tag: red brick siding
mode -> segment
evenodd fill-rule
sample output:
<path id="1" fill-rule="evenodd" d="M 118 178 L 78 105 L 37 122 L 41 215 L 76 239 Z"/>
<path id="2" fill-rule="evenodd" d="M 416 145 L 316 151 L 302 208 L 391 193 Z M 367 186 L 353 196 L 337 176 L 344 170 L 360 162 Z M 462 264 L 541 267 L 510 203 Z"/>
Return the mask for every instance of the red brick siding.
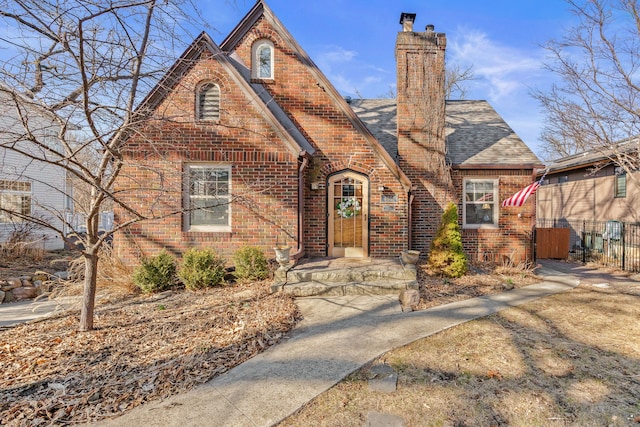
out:
<path id="1" fill-rule="evenodd" d="M 475 178 L 498 179 L 499 186 L 498 195 L 499 225 L 498 229 L 462 229 L 463 244 L 465 252 L 472 261 L 501 263 L 509 261 L 517 264 L 524 261 L 533 261 L 533 245 L 532 234 L 535 223 L 535 197 L 530 197 L 522 207 L 501 207 L 502 201 L 511 196 L 531 183 L 533 179 L 531 169 L 523 170 L 455 170 L 453 174 L 453 182 L 458 194 L 463 195 L 463 179 L 468 178 Z M 461 202 L 458 206 L 461 219 L 463 212 L 463 207 Z M 462 220 L 459 224 L 462 228 Z"/>
<path id="2" fill-rule="evenodd" d="M 397 109 L 399 165 L 413 183 L 412 193 L 415 197 L 412 207 L 412 231 L 413 249 L 419 249 L 423 254 L 427 253 L 438 226 L 442 213 L 448 202 L 456 199 L 447 182 L 448 171 L 445 165 L 445 141 L 444 134 L 445 118 L 444 65 L 446 38 L 442 35 L 408 32 L 400 32 L 397 37 L 396 50 L 397 72 Z"/>
<path id="3" fill-rule="evenodd" d="M 214 59 L 204 58 L 191 69 L 176 88 L 159 107 L 154 121 L 150 121 L 128 144 L 121 176 L 116 185 L 116 190 L 122 200 L 145 215 L 161 216 L 180 211 L 182 204 L 182 172 L 186 162 L 214 162 L 231 166 L 232 190 L 235 200 L 232 204 L 232 228 L 230 233 L 184 232 L 182 214 L 171 215 L 162 219 L 140 222 L 117 234 L 114 242 L 118 255 L 132 265 L 140 257 L 153 255 L 163 248 L 178 256 L 191 247 L 212 247 L 229 258 L 234 250 L 245 245 L 253 245 L 263 248 L 269 256 L 277 235 L 280 240 L 295 246 L 297 236 L 298 158 L 289 151 L 253 105 Z M 195 88 L 204 80 L 212 80 L 221 87 L 221 116 L 219 124 L 195 122 Z M 122 222 L 131 217 L 122 208 L 116 208 L 116 221 Z"/>
<path id="4" fill-rule="evenodd" d="M 261 19 L 236 47 L 236 51 L 246 64 L 251 64 L 251 45 L 256 39 L 267 38 L 273 42 L 275 49 L 275 79 L 266 85 L 272 95 L 304 133 L 317 150 L 306 178 L 305 217 L 304 238 L 307 257 L 327 256 L 327 193 L 326 184 L 329 174 L 343 170 L 352 170 L 368 177 L 370 190 L 370 255 L 376 257 L 397 256 L 401 250 L 406 249 L 408 236 L 407 223 L 407 196 L 400 183 L 390 172 L 365 139 L 344 114 L 291 47 L 282 40 L 266 20 Z M 398 202 L 394 204 L 395 211 L 385 212 L 381 202 L 380 187 L 385 187 L 385 192 L 398 195 Z M 310 190 L 311 182 L 321 183 L 318 190 Z"/>

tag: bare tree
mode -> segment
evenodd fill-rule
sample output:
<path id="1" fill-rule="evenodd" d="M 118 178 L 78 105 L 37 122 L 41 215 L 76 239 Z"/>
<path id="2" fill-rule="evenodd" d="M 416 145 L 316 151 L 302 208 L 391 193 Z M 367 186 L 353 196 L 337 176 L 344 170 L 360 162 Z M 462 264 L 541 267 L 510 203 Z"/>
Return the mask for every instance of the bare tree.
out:
<path id="1" fill-rule="evenodd" d="M 541 135 L 545 143 L 545 156 L 550 159 L 569 155 L 588 150 L 599 152 L 629 172 L 638 168 L 638 151 L 640 92 L 638 73 L 640 65 L 640 17 L 637 0 L 567 0 L 577 20 L 576 24 L 565 32 L 561 39 L 548 42 L 546 48 L 550 57 L 547 68 L 560 78 L 560 83 L 556 84 L 547 92 L 537 91 L 533 94 L 540 102 L 546 112 L 546 123 Z"/>
<path id="2" fill-rule="evenodd" d="M 473 72 L 473 64 L 464 69 L 458 64 L 448 64 L 445 70 L 445 99 L 457 99 L 461 100 L 466 99 L 468 92 L 467 82 L 474 80 L 476 78 Z"/>
<path id="3" fill-rule="evenodd" d="M 152 0 L 0 0 L 0 15 L 8 29 L 0 40 L 2 69 L 0 79 L 4 106 L 17 120 L 18 126 L 10 127 L 0 142 L 0 148 L 27 158 L 34 163 L 59 167 L 86 189 L 84 234 L 82 254 L 85 262 L 83 302 L 79 330 L 92 330 L 97 273 L 98 253 L 108 236 L 99 232 L 99 217 L 106 204 L 113 204 L 128 213 L 127 221 L 116 225 L 113 232 L 138 221 L 155 217 L 152 211 L 141 212 L 116 194 L 112 186 L 123 168 L 123 141 L 140 127 L 146 116 L 134 108 L 159 80 L 184 47 L 177 44 L 194 38 L 185 26 L 200 21 L 200 15 L 190 0 L 168 2 Z M 34 221 L 40 225 L 64 233 L 53 221 L 43 221 L 27 212 L 11 212 L 20 219 Z M 55 144 L 42 130 L 42 120 L 33 120 L 33 111 L 48 119 L 47 129 L 56 129 Z M 171 190 L 160 188 L 154 190 L 161 194 Z M 65 218 L 57 213 L 60 220 Z"/>

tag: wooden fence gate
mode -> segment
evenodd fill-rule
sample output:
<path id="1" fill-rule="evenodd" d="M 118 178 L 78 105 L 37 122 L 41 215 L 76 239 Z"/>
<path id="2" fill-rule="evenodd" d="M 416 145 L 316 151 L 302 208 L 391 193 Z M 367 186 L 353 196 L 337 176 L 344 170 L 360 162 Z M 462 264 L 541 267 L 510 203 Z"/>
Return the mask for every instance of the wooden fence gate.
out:
<path id="1" fill-rule="evenodd" d="M 536 259 L 567 259 L 569 254 L 570 236 L 570 228 L 536 228 Z"/>

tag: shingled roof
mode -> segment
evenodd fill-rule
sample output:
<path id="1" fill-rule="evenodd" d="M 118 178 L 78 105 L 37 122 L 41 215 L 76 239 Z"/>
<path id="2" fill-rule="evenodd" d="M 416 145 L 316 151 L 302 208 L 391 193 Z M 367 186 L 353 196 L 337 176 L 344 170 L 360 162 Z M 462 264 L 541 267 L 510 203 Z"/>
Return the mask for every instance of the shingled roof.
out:
<path id="1" fill-rule="evenodd" d="M 463 101 L 446 101 L 446 142 L 448 162 L 456 167 L 467 168 L 502 167 L 541 167 L 542 163 L 521 139 L 486 101 Z M 396 103 L 395 99 L 360 99 L 350 101 L 354 111 L 393 158 L 397 159 L 397 144 Z"/>

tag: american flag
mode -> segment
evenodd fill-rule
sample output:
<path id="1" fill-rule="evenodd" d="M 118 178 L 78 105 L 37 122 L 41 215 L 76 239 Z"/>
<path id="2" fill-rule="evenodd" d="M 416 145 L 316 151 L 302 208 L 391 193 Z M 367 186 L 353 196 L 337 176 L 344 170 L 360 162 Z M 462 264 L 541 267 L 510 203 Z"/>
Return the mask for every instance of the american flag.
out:
<path id="1" fill-rule="evenodd" d="M 522 206 L 531 195 L 534 194 L 540 185 L 542 180 L 532 183 L 523 189 L 519 191 L 512 196 L 502 202 L 502 207 L 508 207 L 513 206 L 518 207 Z"/>

